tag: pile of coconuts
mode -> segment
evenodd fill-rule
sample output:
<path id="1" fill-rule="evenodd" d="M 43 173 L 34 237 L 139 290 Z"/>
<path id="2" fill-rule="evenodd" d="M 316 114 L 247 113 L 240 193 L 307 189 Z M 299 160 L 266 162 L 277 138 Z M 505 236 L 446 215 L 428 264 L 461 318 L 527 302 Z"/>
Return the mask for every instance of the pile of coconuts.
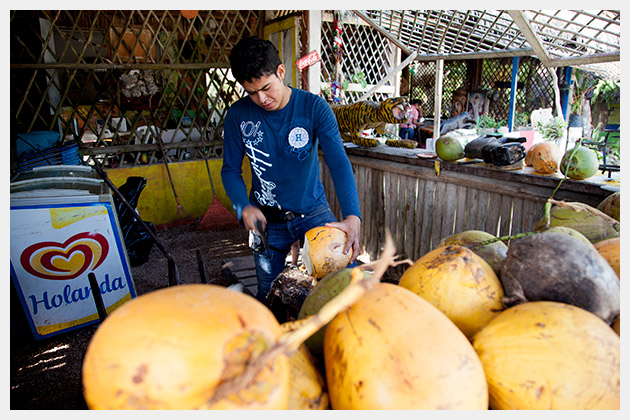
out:
<path id="1" fill-rule="evenodd" d="M 447 409 L 485 410 L 490 409 L 620 409 L 619 270 L 619 193 L 614 193 L 595 208 L 585 204 L 549 201 L 550 209 L 531 232 L 504 239 L 482 231 L 463 231 L 443 239 L 435 248 L 416 261 L 396 261 L 389 242 L 378 261 L 353 268 L 339 268 L 333 272 L 317 271 L 319 256 L 311 253 L 312 273 L 319 277 L 304 301 L 295 325 L 280 325 L 267 307 L 247 295 L 213 285 L 186 285 L 170 287 L 134 299 L 112 312 L 98 329 L 84 358 L 83 379 L 86 401 L 91 409 Z M 398 284 L 379 282 L 387 265 L 408 264 Z M 309 238 L 310 250 L 331 248 L 338 251 L 339 238 L 320 243 L 324 232 Z"/>
<path id="2" fill-rule="evenodd" d="M 543 216 L 532 231 L 503 240 L 487 232 L 475 230 L 460 232 L 446 238 L 405 270 L 395 290 L 406 289 L 447 317 L 450 323 L 440 324 L 446 331 L 456 327 L 468 340 L 475 351 L 473 367 L 480 362 L 485 372 L 489 409 L 620 409 L 620 349 L 619 328 L 620 296 L 619 263 L 619 193 L 613 193 L 596 208 L 580 203 L 552 202 L 548 219 Z M 393 301 L 380 295 L 371 303 L 357 304 L 322 328 L 305 343 L 324 371 L 332 409 L 414 408 L 421 409 L 443 404 L 451 408 L 453 394 L 464 395 L 484 391 L 469 378 L 466 387 L 448 391 L 449 398 L 414 384 L 415 399 L 404 395 L 406 377 L 398 372 L 422 372 L 434 382 L 426 363 L 440 366 L 443 375 L 453 378 L 450 362 L 441 356 L 440 333 L 423 328 L 435 315 L 388 324 L 412 302 Z M 300 311 L 300 317 L 306 319 L 351 283 L 348 269 L 327 275 L 311 290 Z M 451 338 L 466 355 L 467 346 Z M 434 349 L 426 349 L 422 343 L 437 342 Z M 390 360 L 397 360 L 396 368 L 389 365 Z M 399 332 L 386 333 L 387 327 Z M 410 360 L 403 355 L 414 354 Z"/>

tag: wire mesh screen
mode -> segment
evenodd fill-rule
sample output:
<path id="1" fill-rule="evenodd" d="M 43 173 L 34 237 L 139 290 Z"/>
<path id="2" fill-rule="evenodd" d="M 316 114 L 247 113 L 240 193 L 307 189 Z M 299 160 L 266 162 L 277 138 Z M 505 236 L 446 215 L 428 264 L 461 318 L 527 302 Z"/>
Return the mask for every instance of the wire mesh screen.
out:
<path id="1" fill-rule="evenodd" d="M 425 115 L 433 116 L 435 105 L 435 77 L 436 67 L 435 62 L 422 62 L 411 65 L 410 99 L 420 99 L 422 104 Z M 445 61 L 444 66 L 444 71 L 441 106 L 441 114 L 449 117 L 463 111 L 454 109 L 453 97 L 457 95 L 457 91 L 462 89 L 468 92 L 470 83 L 468 79 L 468 62 L 464 61 Z"/>
<path id="2" fill-rule="evenodd" d="M 410 75 L 410 80 L 409 99 L 419 99 L 425 116 L 432 116 L 435 105 L 435 84 L 436 66 L 435 62 L 423 62 L 411 66 Z"/>
<path id="3" fill-rule="evenodd" d="M 445 62 L 441 110 L 443 114 L 449 117 L 457 115 L 464 110 L 462 109 L 457 109 L 455 105 L 458 102 L 453 100 L 456 95 L 458 90 L 468 91 L 469 81 L 468 83 L 467 71 L 468 63 L 465 61 L 452 61 L 448 62 Z"/>
<path id="4" fill-rule="evenodd" d="M 507 124 L 510 102 L 512 70 L 513 63 L 512 58 L 500 58 L 498 59 L 484 59 L 477 62 L 469 61 L 444 61 L 444 71 L 441 113 L 442 117 L 447 118 L 453 115 L 453 98 L 463 90 L 467 96 L 472 92 L 480 92 L 486 97 L 487 105 L 482 112 L 498 121 L 503 121 Z M 553 81 L 548 69 L 537 59 L 533 57 L 520 57 L 517 76 L 518 80 L 515 105 L 515 112 L 522 117 L 524 122 L 534 109 L 554 107 Z M 426 116 L 433 116 L 435 103 L 435 77 L 436 67 L 435 62 L 423 62 L 414 64 L 410 80 L 410 99 L 421 99 Z M 473 63 L 481 66 L 479 81 L 475 83 L 470 68 Z M 564 84 L 560 83 L 562 89 Z"/>
<path id="5" fill-rule="evenodd" d="M 386 38 L 373 28 L 369 26 L 344 23 L 339 25 L 341 32 L 341 60 L 337 66 L 335 42 L 336 30 L 336 22 L 324 22 L 322 24 L 321 46 L 322 64 L 323 68 L 321 76 L 323 82 L 330 84 L 331 82 L 345 80 L 349 83 L 365 85 L 364 91 L 347 90 L 343 91 L 342 103 L 354 103 L 369 89 L 369 85 L 375 85 L 392 72 L 395 54 L 394 47 Z M 392 95 L 376 92 L 367 99 L 377 101 L 382 101 Z M 394 82 L 394 77 L 384 84 L 391 87 Z M 331 92 L 327 92 L 328 100 Z"/>
<path id="6" fill-rule="evenodd" d="M 553 80 L 548 70 L 538 59 L 531 57 L 520 57 L 517 75 L 518 82 L 515 100 L 515 111 L 518 115 L 529 116 L 533 110 L 540 108 L 553 108 L 554 103 Z M 513 64 L 511 57 L 493 60 L 484 60 L 482 67 L 481 89 L 487 92 L 487 98 L 489 102 L 489 115 L 500 121 L 507 123 L 508 118 L 511 89 L 512 68 Z"/>
<path id="7" fill-rule="evenodd" d="M 232 47 L 243 36 L 262 35 L 263 15 L 258 11 L 234 10 L 210 11 L 74 11 L 11 11 L 11 114 L 13 134 L 41 131 L 59 131 L 61 142 L 77 144 L 85 162 L 96 159 L 110 166 L 156 162 L 166 155 L 172 160 L 197 158 L 222 154 L 222 126 L 228 106 L 243 94 L 231 76 L 228 57 Z"/>

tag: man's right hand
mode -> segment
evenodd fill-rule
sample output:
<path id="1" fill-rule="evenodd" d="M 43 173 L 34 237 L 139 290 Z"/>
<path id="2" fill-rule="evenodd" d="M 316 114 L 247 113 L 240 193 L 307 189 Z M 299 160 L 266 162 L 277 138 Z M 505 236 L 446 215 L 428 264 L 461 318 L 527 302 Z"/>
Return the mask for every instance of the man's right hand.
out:
<path id="1" fill-rule="evenodd" d="M 255 225 L 257 220 L 261 220 L 261 227 L 264 231 L 266 228 L 266 224 L 267 222 L 265 217 L 261 210 L 257 207 L 250 205 L 243 208 L 241 215 L 244 225 L 247 230 L 254 230 L 259 233 Z"/>

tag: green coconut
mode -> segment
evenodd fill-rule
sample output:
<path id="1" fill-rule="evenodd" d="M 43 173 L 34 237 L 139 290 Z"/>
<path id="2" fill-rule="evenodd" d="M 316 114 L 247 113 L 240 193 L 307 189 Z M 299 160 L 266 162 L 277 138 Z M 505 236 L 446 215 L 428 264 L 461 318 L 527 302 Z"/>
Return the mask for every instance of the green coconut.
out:
<path id="1" fill-rule="evenodd" d="M 302 319 L 315 314 L 327 303 L 344 290 L 350 284 L 352 268 L 346 268 L 325 276 L 312 288 L 302 304 L 298 315 L 298 319 Z M 319 358 L 323 357 L 323 346 L 324 336 L 327 326 L 327 324 L 305 341 L 305 344 L 313 356 Z M 364 270 L 364 276 L 370 276 Z"/>
<path id="2" fill-rule="evenodd" d="M 446 134 L 441 136 L 436 140 L 435 147 L 436 153 L 440 159 L 448 162 L 455 161 L 464 157 L 465 156 L 464 147 L 463 143 L 458 137 L 451 134 Z"/>
<path id="3" fill-rule="evenodd" d="M 597 173 L 599 168 L 599 163 L 597 155 L 594 150 L 579 145 L 578 147 L 567 150 L 562 158 L 560 165 L 560 171 L 570 179 L 579 180 L 583 180 L 591 177 Z"/>
<path id="4" fill-rule="evenodd" d="M 563 226 L 571 228 L 577 231 L 587 238 L 593 244 L 597 242 L 619 236 L 620 224 L 612 221 L 598 210 L 586 204 L 577 202 L 571 202 L 564 206 L 553 205 L 550 211 L 550 220 L 549 227 L 559 226 Z M 547 229 L 545 215 L 534 226 L 534 231 L 541 231 Z"/>
<path id="5" fill-rule="evenodd" d="M 449 236 L 441 241 L 437 246 L 456 245 L 463 246 L 468 248 L 487 262 L 492 268 L 497 275 L 499 275 L 502 263 L 507 254 L 508 247 L 504 242 L 500 241 L 493 242 L 485 245 L 478 245 L 482 242 L 497 239 L 497 237 L 487 232 L 479 230 L 468 230 Z"/>
<path id="6" fill-rule="evenodd" d="M 621 202 L 620 197 L 620 190 L 610 195 L 601 202 L 597 207 L 597 209 L 620 222 L 620 206 Z"/>
<path id="7" fill-rule="evenodd" d="M 555 226 L 547 228 L 543 231 L 547 232 L 549 231 L 554 232 L 563 233 L 576 238 L 589 245 L 593 245 L 583 234 L 572 228 L 565 226 Z"/>

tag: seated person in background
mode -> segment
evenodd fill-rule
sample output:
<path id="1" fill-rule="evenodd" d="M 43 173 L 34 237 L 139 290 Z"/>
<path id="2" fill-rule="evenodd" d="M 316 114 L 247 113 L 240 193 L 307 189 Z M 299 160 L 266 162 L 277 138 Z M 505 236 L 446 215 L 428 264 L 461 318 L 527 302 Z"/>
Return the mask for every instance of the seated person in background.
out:
<path id="1" fill-rule="evenodd" d="M 410 101 L 410 103 L 411 107 L 417 110 L 418 114 L 416 120 L 411 122 L 414 122 L 418 127 L 424 125 L 424 117 L 420 99 L 414 99 Z"/>
<path id="2" fill-rule="evenodd" d="M 399 135 L 401 139 L 407 139 L 414 140 L 415 127 L 419 116 L 417 108 L 414 106 L 409 106 L 409 123 L 403 123 L 399 125 Z M 414 102 L 411 100 L 410 105 Z"/>
<path id="3" fill-rule="evenodd" d="M 421 99 L 414 99 L 410 101 L 410 106 L 417 111 L 417 118 L 411 121 L 414 125 L 415 134 L 413 139 L 420 143 L 420 144 L 424 143 L 421 137 L 420 131 L 420 127 L 424 126 L 424 122 L 425 120 L 421 103 Z"/>

